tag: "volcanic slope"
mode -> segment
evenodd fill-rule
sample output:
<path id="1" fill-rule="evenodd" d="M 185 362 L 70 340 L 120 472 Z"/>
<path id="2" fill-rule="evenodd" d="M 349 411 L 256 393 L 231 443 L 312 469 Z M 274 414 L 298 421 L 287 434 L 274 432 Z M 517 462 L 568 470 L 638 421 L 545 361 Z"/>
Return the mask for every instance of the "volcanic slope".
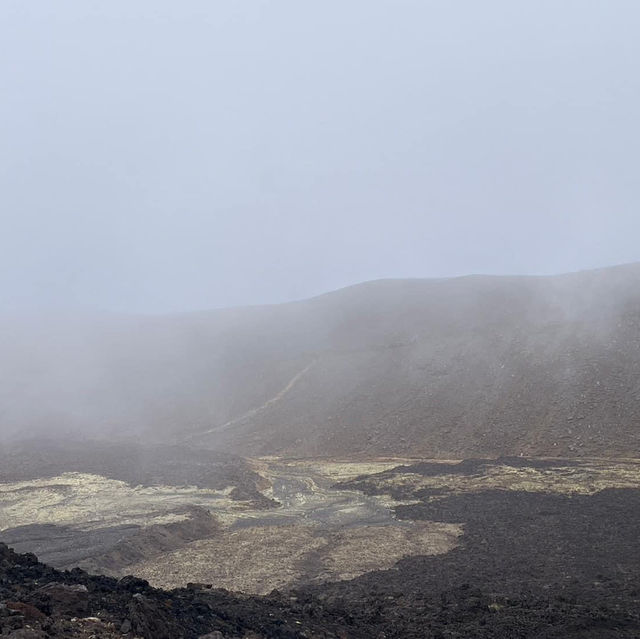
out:
<path id="1" fill-rule="evenodd" d="M 501 455 L 636 456 L 640 455 L 640 264 L 552 277 L 498 277 L 480 276 L 435 280 L 388 280 L 365 283 L 297 303 L 157 317 L 108 316 L 2 320 L 0 387 L 4 431 L 48 430 L 143 433 L 148 438 L 232 451 L 245 455 L 327 456 L 342 457 L 409 456 L 433 458 L 495 457 Z"/>

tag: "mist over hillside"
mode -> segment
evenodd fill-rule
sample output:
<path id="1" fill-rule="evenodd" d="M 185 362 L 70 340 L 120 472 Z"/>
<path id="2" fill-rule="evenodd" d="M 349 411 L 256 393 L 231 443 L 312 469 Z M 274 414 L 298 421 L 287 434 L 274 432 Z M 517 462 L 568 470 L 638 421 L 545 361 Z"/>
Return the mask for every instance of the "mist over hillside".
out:
<path id="1" fill-rule="evenodd" d="M 18 438 L 45 434 L 96 437 L 141 437 L 150 441 L 182 442 L 249 455 L 279 454 L 292 456 L 409 455 L 432 457 L 492 456 L 506 454 L 589 456 L 632 456 L 640 451 L 640 264 L 551 277 L 472 276 L 452 279 L 373 281 L 296 303 L 166 316 L 130 316 L 110 315 L 3 318 L 0 340 L 0 416 L 3 432 Z"/>

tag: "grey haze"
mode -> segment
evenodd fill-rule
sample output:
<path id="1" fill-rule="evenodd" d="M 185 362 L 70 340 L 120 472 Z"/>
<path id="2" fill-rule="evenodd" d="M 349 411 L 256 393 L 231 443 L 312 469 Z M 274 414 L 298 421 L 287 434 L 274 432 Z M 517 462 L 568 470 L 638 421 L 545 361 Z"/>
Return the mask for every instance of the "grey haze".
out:
<path id="1" fill-rule="evenodd" d="M 556 273 L 638 260 L 640 112 L 640 5 L 633 1 L 385 1 L 113 1 L 105 2 L 4 0 L 0 6 L 0 310 L 78 308 L 133 312 L 164 312 L 292 300 L 364 280 L 393 277 L 437 277 L 476 273 Z"/>

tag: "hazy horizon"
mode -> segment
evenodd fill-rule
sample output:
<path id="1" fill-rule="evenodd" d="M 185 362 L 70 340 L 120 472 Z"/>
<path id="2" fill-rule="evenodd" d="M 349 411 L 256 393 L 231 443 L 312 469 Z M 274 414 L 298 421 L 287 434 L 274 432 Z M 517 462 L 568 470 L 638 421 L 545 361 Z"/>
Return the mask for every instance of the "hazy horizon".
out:
<path id="1" fill-rule="evenodd" d="M 72 309 L 151 314 L 287 302 L 375 279 L 450 277 L 472 274 L 549 275 L 640 261 L 640 187 L 638 171 L 640 92 L 638 25 L 640 6 L 633 2 L 593 3 L 426 2 L 270 3 L 155 2 L 92 4 L 71 0 L 51 3 L 7 1 L 0 8 L 1 153 L 0 157 L 0 312 Z"/>
<path id="2" fill-rule="evenodd" d="M 470 277 L 486 278 L 553 278 L 562 276 L 636 266 L 640 266 L 640 261 L 636 261 L 554 273 L 468 273 L 450 276 L 428 277 L 411 276 L 407 277 L 384 277 L 347 283 L 339 287 L 320 291 L 301 297 L 271 301 L 252 302 L 222 306 L 195 307 L 187 309 L 157 310 L 121 310 L 87 306 L 72 306 L 29 307 L 5 309 L 0 309 L 0 316 L 7 319 L 14 318 L 63 318 L 75 316 L 79 318 L 103 315 L 141 317 L 150 317 L 174 316 L 240 309 L 245 309 L 292 304 L 323 297 L 332 293 L 378 282 L 402 282 L 428 280 L 452 280 Z"/>

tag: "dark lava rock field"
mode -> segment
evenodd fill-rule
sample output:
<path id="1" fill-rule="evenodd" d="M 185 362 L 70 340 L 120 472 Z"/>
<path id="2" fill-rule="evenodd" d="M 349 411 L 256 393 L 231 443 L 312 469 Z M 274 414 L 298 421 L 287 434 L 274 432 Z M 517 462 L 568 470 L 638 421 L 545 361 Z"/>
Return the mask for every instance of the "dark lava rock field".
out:
<path id="1" fill-rule="evenodd" d="M 133 576 L 120 579 L 89 575 L 81 570 L 58 571 L 38 562 L 34 555 L 19 555 L 0 545 L 0 636 L 29 639 L 52 637 L 142 637 L 146 639 L 196 639 L 200 637 L 385 639 L 389 638 L 564 638 L 597 639 L 640 636 L 640 489 L 611 487 L 591 494 L 569 494 L 493 489 L 430 495 L 421 488 L 413 494 L 413 503 L 395 507 L 398 519 L 463 523 L 464 533 L 459 546 L 444 555 L 405 558 L 389 570 L 370 572 L 356 579 L 271 593 L 264 597 L 236 594 L 203 583 L 169 591 L 157 590 Z M 432 464 L 412 467 L 413 475 L 435 473 Z M 367 477 L 358 479 L 361 489 L 366 489 Z M 468 463 L 468 473 L 477 466 Z M 378 480 L 374 490 L 382 490 Z"/>

